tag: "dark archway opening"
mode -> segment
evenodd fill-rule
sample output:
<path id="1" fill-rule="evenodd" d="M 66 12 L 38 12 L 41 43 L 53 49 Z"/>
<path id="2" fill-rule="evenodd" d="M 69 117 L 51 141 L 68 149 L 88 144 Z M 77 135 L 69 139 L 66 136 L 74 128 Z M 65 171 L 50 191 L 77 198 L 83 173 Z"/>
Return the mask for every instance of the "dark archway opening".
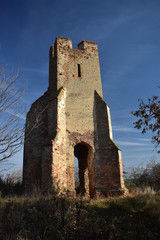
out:
<path id="1" fill-rule="evenodd" d="M 94 197 L 95 193 L 94 176 L 94 167 L 93 154 L 93 150 L 91 146 L 85 143 L 81 142 L 74 147 L 74 155 L 78 160 L 78 171 L 77 178 L 75 178 L 75 183 L 76 189 L 75 187 L 76 193 L 77 195 Z"/>
<path id="2" fill-rule="evenodd" d="M 88 189 L 86 189 L 88 184 L 87 185 L 88 175 L 87 177 L 88 169 L 87 159 L 88 155 L 88 148 L 84 145 L 80 143 L 76 145 L 74 149 L 74 154 L 75 156 L 78 160 L 78 175 L 76 180 L 75 178 L 76 194 L 79 195 L 84 196 L 86 193 Z"/>
<path id="3" fill-rule="evenodd" d="M 76 185 L 76 192 L 77 196 L 79 193 L 82 197 L 83 196 L 86 194 L 88 186 L 88 166 L 87 162 L 88 152 L 88 148 L 84 145 L 80 143 L 81 144 L 77 144 L 74 149 L 74 154 L 75 156 L 78 160 L 78 178 L 75 183 Z M 78 182 L 79 186 L 77 184 Z"/>

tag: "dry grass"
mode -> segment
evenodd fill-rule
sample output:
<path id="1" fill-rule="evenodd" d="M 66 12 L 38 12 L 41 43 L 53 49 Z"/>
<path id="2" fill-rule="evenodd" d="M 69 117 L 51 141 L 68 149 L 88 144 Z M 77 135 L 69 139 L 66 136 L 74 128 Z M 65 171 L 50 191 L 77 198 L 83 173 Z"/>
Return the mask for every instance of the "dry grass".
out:
<path id="1" fill-rule="evenodd" d="M 155 191 L 153 188 L 145 186 L 143 188 L 137 187 L 131 187 L 130 190 L 125 192 L 125 196 L 121 197 L 114 197 L 94 199 L 68 199 L 63 197 L 45 196 L 41 195 L 40 191 L 37 188 L 32 195 L 16 195 L 22 186 L 20 181 L 16 181 L 14 176 L 2 180 L 0 185 L 2 192 L 0 199 L 0 239 L 9 240 L 16 239 L 22 240 L 38 239 L 36 240 L 59 239 L 67 240 L 72 239 L 83 239 L 92 240 L 97 239 L 114 240 L 129 239 L 134 240 L 159 239 L 160 233 L 160 193 Z"/>
<path id="2" fill-rule="evenodd" d="M 74 200 L 49 196 L 44 197 L 40 195 L 0 198 L 0 239 L 68 239 L 118 239 L 116 240 L 125 239 L 159 239 L 160 233 L 160 195 L 155 193 L 148 189 L 142 193 L 131 194 L 127 197 L 92 200 L 83 199 Z"/>

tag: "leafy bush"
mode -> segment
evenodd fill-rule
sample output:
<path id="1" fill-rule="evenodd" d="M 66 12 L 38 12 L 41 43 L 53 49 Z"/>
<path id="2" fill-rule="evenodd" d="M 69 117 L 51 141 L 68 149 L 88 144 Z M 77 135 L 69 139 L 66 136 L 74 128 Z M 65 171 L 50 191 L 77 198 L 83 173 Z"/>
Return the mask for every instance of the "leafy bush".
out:
<path id="1" fill-rule="evenodd" d="M 14 195 L 21 195 L 23 192 L 22 180 L 22 176 L 20 175 L 22 175 L 20 171 L 16 171 L 18 172 L 14 172 L 5 176 L 5 177 L 1 175 L 0 178 L 0 191 L 2 196 L 5 197 L 3 196 Z"/>
<path id="2" fill-rule="evenodd" d="M 147 164 L 145 168 L 143 168 L 143 166 L 134 167 L 128 175 L 125 180 L 125 186 L 129 189 L 136 187 L 143 189 L 147 188 L 145 187 L 151 187 L 149 188 L 156 190 L 154 191 L 159 191 L 160 189 L 160 163 L 156 163 L 155 161 L 151 161 L 151 162 Z"/>

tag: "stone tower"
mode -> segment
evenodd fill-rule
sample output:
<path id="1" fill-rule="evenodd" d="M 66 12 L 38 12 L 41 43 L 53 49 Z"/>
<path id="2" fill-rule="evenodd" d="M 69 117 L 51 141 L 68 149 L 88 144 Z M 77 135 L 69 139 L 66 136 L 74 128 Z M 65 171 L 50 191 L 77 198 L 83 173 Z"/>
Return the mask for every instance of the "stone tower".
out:
<path id="1" fill-rule="evenodd" d="M 124 186 L 122 168 L 121 151 L 113 141 L 110 115 L 110 111 L 108 106 L 103 99 L 101 81 L 98 52 L 98 48 L 96 43 L 87 41 L 80 42 L 77 49 L 72 49 L 72 40 L 62 37 L 57 37 L 54 45 L 51 46 L 49 60 L 49 86 L 47 91 L 37 100 L 32 105 L 30 110 L 27 115 L 25 136 L 24 157 L 23 178 L 25 191 L 30 191 L 37 186 L 44 192 L 54 192 L 58 193 L 63 192 L 67 193 L 71 196 L 75 196 L 74 157 L 78 157 L 79 179 L 79 192 L 83 195 L 93 197 L 100 193 L 107 197 L 110 194 L 117 194 L 122 192 Z"/>

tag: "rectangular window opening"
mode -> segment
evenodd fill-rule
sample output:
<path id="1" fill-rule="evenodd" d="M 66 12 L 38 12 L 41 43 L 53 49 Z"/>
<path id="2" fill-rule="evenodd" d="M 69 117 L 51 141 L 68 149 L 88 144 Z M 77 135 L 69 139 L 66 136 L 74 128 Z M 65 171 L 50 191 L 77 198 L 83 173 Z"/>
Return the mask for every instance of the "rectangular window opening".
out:
<path id="1" fill-rule="evenodd" d="M 82 65 L 78 64 L 78 77 L 81 77 L 81 66 Z"/>

